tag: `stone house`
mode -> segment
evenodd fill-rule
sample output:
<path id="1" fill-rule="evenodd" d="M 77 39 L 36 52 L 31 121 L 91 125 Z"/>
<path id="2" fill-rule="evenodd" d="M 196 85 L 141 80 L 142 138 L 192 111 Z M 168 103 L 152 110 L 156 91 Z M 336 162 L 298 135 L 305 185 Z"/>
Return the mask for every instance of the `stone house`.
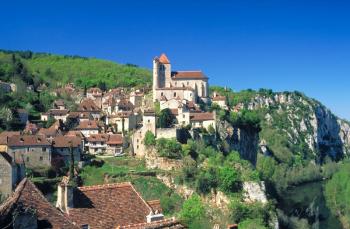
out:
<path id="1" fill-rule="evenodd" d="M 48 112 L 41 114 L 41 121 L 46 121 L 51 117 L 55 119 L 56 120 L 60 120 L 64 122 L 66 122 L 66 120 L 69 114 L 69 110 L 65 109 L 50 109 Z"/>
<path id="2" fill-rule="evenodd" d="M 215 92 L 214 91 L 213 96 L 211 100 L 213 104 L 216 104 L 223 109 L 227 109 L 226 110 L 228 109 L 227 103 L 227 100 L 225 96 L 221 96 L 217 93 Z"/>
<path id="3" fill-rule="evenodd" d="M 129 99 L 131 103 L 132 103 L 135 108 L 137 108 L 142 107 L 143 101 L 144 93 L 139 91 L 140 90 L 137 90 L 130 93 L 130 99 Z"/>
<path id="4" fill-rule="evenodd" d="M 99 123 L 95 120 L 89 120 L 87 121 L 81 121 L 77 127 L 75 129 L 80 131 L 85 137 L 89 137 L 92 134 L 98 134 L 100 130 L 100 128 Z"/>
<path id="5" fill-rule="evenodd" d="M 8 143 L 8 148 L 7 153 L 16 161 L 24 161 L 25 165 L 30 168 L 32 167 L 36 167 L 51 166 L 52 153 L 52 149 L 51 144 L 45 137 L 38 135 L 22 135 L 18 136 L 13 136 L 9 138 Z"/>
<path id="6" fill-rule="evenodd" d="M 115 156 L 122 155 L 123 153 L 123 139 L 122 135 L 116 134 L 94 134 L 87 137 L 86 141 L 86 145 L 87 151 L 91 154 L 102 154 Z"/>
<path id="7" fill-rule="evenodd" d="M 95 88 L 89 88 L 87 91 L 86 97 L 89 99 L 92 99 L 96 105 L 100 108 L 101 108 L 102 104 L 102 99 L 103 93 L 101 89 L 99 88 L 93 87 Z"/>
<path id="8" fill-rule="evenodd" d="M 110 115 L 106 117 L 106 125 L 111 125 L 115 127 L 116 132 L 121 133 L 124 131 L 129 131 L 135 129 L 137 125 L 137 116 L 138 114 L 135 115 L 134 112 L 130 111 L 122 111 L 114 114 Z"/>
<path id="9" fill-rule="evenodd" d="M 72 148 L 73 155 L 74 157 L 74 161 L 77 162 L 81 160 L 81 156 L 83 152 L 83 141 L 80 137 L 72 136 L 57 136 L 52 140 L 51 144 L 52 142 L 53 157 L 60 158 L 67 164 L 69 163 L 71 154 L 70 149 Z"/>
<path id="10" fill-rule="evenodd" d="M 102 115 L 101 114 L 101 107 L 97 105 L 96 104 L 94 100 L 90 99 L 84 99 L 79 105 L 77 111 L 78 112 L 82 113 L 83 112 L 88 112 L 92 115 L 93 119 L 98 120 L 100 119 Z"/>
<path id="11" fill-rule="evenodd" d="M 163 96 L 169 99 L 174 98 L 178 98 L 196 102 L 199 99 L 207 103 L 209 99 L 209 92 L 208 77 L 204 75 L 201 71 L 172 71 L 170 62 L 166 55 L 162 54 L 158 59 L 158 57 L 154 58 L 153 63 L 153 101 L 159 101 Z"/>
<path id="12" fill-rule="evenodd" d="M 10 155 L 4 152 L 0 152 L 0 190 L 1 198 L 6 198 L 10 196 L 18 183 L 23 179 L 25 175 L 25 171 L 24 164 L 20 161 L 16 163 Z"/>
<path id="13" fill-rule="evenodd" d="M 208 129 L 210 126 L 216 129 L 216 117 L 215 113 L 207 112 L 192 112 L 194 113 L 190 113 L 190 123 L 192 126 L 192 128 L 204 128 L 208 130 Z"/>

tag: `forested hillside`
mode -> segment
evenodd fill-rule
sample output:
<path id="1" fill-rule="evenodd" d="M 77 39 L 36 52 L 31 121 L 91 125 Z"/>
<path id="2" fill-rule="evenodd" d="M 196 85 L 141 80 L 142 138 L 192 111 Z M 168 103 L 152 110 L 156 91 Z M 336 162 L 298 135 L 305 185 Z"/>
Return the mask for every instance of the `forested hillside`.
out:
<path id="1" fill-rule="evenodd" d="M 68 82 L 73 82 L 77 86 L 83 87 L 85 86 L 89 87 L 96 86 L 103 81 L 109 89 L 110 88 L 121 86 L 129 87 L 142 86 L 151 83 L 151 73 L 149 70 L 140 68 L 135 65 L 131 64 L 122 65 L 114 62 L 92 58 L 88 58 L 76 56 L 66 56 L 41 53 L 34 53 L 30 51 L 0 51 L 0 79 L 7 81 L 12 81 L 11 76 L 15 76 L 17 74 L 27 74 L 29 83 L 29 78 L 33 77 L 33 83 L 36 85 L 40 83 L 45 83 L 53 86 L 64 84 Z M 25 72 L 21 71 L 21 69 L 25 69 Z M 17 65 L 13 65 L 15 61 Z"/>

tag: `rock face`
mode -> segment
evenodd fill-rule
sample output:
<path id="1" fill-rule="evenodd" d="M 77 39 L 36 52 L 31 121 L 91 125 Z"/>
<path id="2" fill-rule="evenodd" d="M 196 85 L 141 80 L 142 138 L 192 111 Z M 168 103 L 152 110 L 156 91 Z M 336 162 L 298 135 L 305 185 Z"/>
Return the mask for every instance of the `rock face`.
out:
<path id="1" fill-rule="evenodd" d="M 259 136 L 257 131 L 245 128 L 232 127 L 228 122 L 224 121 L 219 123 L 218 127 L 218 131 L 220 138 L 226 142 L 229 147 L 229 151 L 234 150 L 240 153 L 241 157 L 246 160 L 248 160 L 253 164 L 255 164 L 257 159 L 257 153 L 259 140 Z"/>
<path id="2" fill-rule="evenodd" d="M 261 202 L 259 203 L 265 204 L 269 201 L 267 201 L 265 186 L 264 182 L 256 183 L 258 182 L 244 182 L 243 185 L 244 197 L 244 201 L 248 203 Z"/>
<path id="3" fill-rule="evenodd" d="M 327 156 L 337 159 L 350 154 L 350 123 L 337 117 L 328 109 L 319 102 L 313 99 L 307 97 L 297 92 L 284 92 L 282 93 L 273 93 L 266 95 L 257 93 L 249 102 L 237 104 L 237 107 L 253 110 L 264 110 L 265 114 L 262 127 L 277 130 L 285 134 L 292 145 L 298 145 L 305 144 L 309 151 L 314 157 L 316 162 L 321 162 Z M 257 148 L 259 141 L 261 148 L 261 152 L 268 153 L 268 149 L 269 143 L 265 141 L 267 139 L 259 139 L 259 134 L 255 132 L 235 128 L 226 123 L 221 123 L 218 129 L 222 139 L 226 139 L 229 144 L 231 149 L 236 150 L 240 153 L 242 157 L 249 160 L 254 164 L 256 160 Z"/>

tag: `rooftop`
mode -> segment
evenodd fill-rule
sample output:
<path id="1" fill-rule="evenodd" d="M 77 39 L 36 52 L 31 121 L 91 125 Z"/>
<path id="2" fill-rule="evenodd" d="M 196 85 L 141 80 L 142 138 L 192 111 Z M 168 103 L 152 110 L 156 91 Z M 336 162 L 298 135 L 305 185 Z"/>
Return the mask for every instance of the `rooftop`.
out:
<path id="1" fill-rule="evenodd" d="M 204 75 L 202 71 L 173 71 L 171 74 L 172 78 L 176 80 L 177 79 L 208 79 L 208 77 Z"/>

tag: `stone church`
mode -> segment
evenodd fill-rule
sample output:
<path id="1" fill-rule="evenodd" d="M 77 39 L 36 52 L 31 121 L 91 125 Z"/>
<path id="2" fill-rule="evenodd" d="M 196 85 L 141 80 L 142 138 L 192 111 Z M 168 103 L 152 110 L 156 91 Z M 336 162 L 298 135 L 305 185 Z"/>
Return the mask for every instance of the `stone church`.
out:
<path id="1" fill-rule="evenodd" d="M 202 71 L 172 71 L 170 62 L 166 55 L 162 54 L 159 58 L 155 57 L 153 61 L 153 100 L 157 101 L 174 99 L 181 100 L 185 100 L 197 103 L 201 100 L 206 103 L 209 99 L 209 92 L 208 77 L 204 75 Z"/>

